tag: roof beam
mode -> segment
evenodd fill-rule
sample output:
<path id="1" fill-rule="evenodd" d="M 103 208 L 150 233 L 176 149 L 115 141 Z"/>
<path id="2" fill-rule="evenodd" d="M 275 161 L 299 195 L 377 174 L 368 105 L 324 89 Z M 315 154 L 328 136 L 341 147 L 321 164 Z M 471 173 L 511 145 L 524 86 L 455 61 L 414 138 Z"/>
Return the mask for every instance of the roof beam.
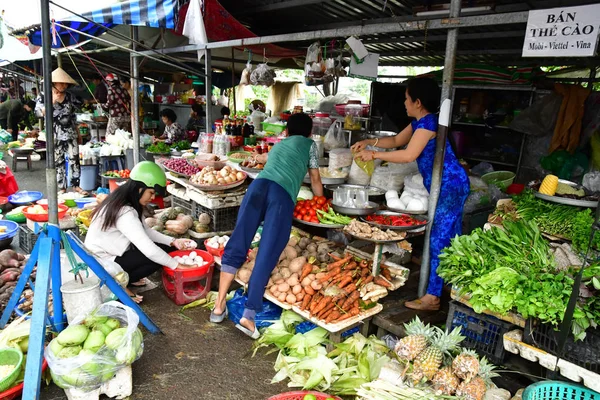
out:
<path id="1" fill-rule="evenodd" d="M 482 49 L 480 50 L 457 50 L 457 56 L 463 56 L 480 55 L 484 56 L 491 55 L 522 55 L 522 49 Z M 411 52 L 401 51 L 395 51 L 393 52 L 382 52 L 378 55 L 381 57 L 420 57 L 441 56 L 445 56 L 445 51 L 415 51 Z"/>
<path id="2" fill-rule="evenodd" d="M 243 10 L 235 13 L 236 17 L 239 16 L 243 16 L 278 10 L 304 6 L 321 3 L 322 3 L 326 0 L 286 0 L 275 3 L 269 4 L 252 7 L 247 7 Z"/>
<path id="3" fill-rule="evenodd" d="M 244 47 L 254 45 L 263 45 L 269 43 L 276 43 L 298 41 L 312 41 L 325 38 L 333 38 L 346 37 L 354 35 L 361 36 L 385 33 L 391 33 L 407 31 L 414 31 L 446 29 L 478 26 L 526 23 L 528 16 L 528 12 L 514 12 L 516 13 L 495 14 L 438 19 L 423 21 L 400 22 L 366 25 L 359 25 L 337 29 L 323 30 L 249 38 L 239 39 L 202 44 L 190 45 L 158 50 L 152 52 L 142 51 L 137 54 L 147 55 L 158 53 L 166 54 L 179 52 L 194 51 L 204 49 L 211 49 L 235 47 Z"/>
<path id="4" fill-rule="evenodd" d="M 448 36 L 444 34 L 442 35 L 412 36 L 397 38 L 392 37 L 367 39 L 362 40 L 363 44 L 366 46 L 374 44 L 388 44 L 422 42 L 446 41 Z M 459 33 L 458 40 L 464 40 L 495 39 L 495 38 L 524 37 L 525 33 L 524 31 L 511 30 L 513 31 L 493 32 L 467 33 Z"/>

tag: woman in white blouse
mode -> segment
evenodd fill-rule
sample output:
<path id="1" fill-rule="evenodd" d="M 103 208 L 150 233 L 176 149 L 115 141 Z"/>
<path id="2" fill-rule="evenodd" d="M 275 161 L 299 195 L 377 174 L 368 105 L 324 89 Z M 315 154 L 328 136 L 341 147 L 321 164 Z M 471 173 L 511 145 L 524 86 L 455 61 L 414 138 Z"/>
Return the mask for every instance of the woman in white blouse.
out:
<path id="1" fill-rule="evenodd" d="M 153 162 L 145 161 L 136 165 L 131 172 L 129 181 L 110 194 L 92 214 L 92 221 L 85 239 L 85 246 L 97 257 L 116 262 L 129 274 L 129 281 L 138 286 L 144 284 L 143 279 L 164 266 L 173 269 L 186 267 L 167 254 L 174 247 L 181 250 L 195 248 L 197 243 L 189 239 L 178 239 L 165 235 L 150 228 L 145 224 L 142 213 L 143 207 L 149 204 L 154 198 L 156 194 L 162 195 L 166 187 L 166 176 L 160 167 Z M 134 296 L 130 293 L 136 302 L 141 302 L 142 296 Z"/>

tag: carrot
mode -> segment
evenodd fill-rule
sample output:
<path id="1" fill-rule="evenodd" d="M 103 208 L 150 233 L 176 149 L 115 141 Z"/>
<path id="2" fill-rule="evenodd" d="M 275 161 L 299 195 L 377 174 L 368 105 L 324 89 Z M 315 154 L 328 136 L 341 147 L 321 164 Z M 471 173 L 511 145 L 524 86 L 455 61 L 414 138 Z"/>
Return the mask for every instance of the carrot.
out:
<path id="1" fill-rule="evenodd" d="M 367 268 L 368 266 L 368 261 L 366 260 L 361 260 L 360 263 L 360 267 L 363 268 Z"/>
<path id="2" fill-rule="evenodd" d="M 350 284 L 344 288 L 344 291 L 346 295 L 348 295 L 357 290 L 357 286 L 353 283 Z"/>
<path id="3" fill-rule="evenodd" d="M 312 295 L 306 294 L 303 298 L 302 304 L 301 305 L 301 309 L 305 311 L 312 298 Z"/>
<path id="4" fill-rule="evenodd" d="M 317 295 L 313 296 L 309 309 L 311 314 L 315 311 L 314 310 L 319 302 L 321 297 L 323 297 L 320 295 Z"/>
<path id="5" fill-rule="evenodd" d="M 383 277 L 389 281 L 393 280 L 392 279 L 391 274 L 388 268 L 382 268 L 381 271 L 381 275 L 382 273 Z"/>
<path id="6" fill-rule="evenodd" d="M 320 317 L 318 318 L 325 321 L 332 313 L 336 311 L 334 308 L 331 308 Z"/>
<path id="7" fill-rule="evenodd" d="M 341 315 L 338 310 L 334 310 L 328 317 L 325 321 L 326 323 L 330 323 L 336 321 L 340 316 Z"/>
<path id="8" fill-rule="evenodd" d="M 389 282 L 385 279 L 379 276 L 373 278 L 374 283 L 384 287 L 387 288 L 391 288 L 392 286 L 390 282 Z"/>
<path id="9" fill-rule="evenodd" d="M 342 288 L 347 285 L 351 283 L 353 278 L 351 275 L 347 275 L 342 279 L 338 285 L 339 288 Z"/>
<path id="10" fill-rule="evenodd" d="M 324 318 L 324 315 L 330 311 L 335 308 L 335 304 L 332 300 L 326 307 L 317 314 L 317 318 L 322 319 Z"/>
<path id="11" fill-rule="evenodd" d="M 299 279 L 300 282 L 312 272 L 313 265 L 309 263 L 306 263 L 302 268 L 301 275 Z"/>
<path id="12" fill-rule="evenodd" d="M 339 257 L 334 255 L 333 253 L 328 253 L 329 256 L 335 261 L 340 261 L 342 258 Z"/>
<path id="13" fill-rule="evenodd" d="M 347 310 L 351 308 L 352 305 L 353 307 L 354 302 L 358 300 L 360 296 L 360 295 L 359 291 L 353 291 L 346 300 L 341 307 L 343 310 Z"/>
<path id="14" fill-rule="evenodd" d="M 361 312 L 360 311 L 358 307 L 355 307 L 350 310 L 345 314 L 340 317 L 337 321 L 338 322 L 348 319 L 357 315 Z"/>
<path id="15" fill-rule="evenodd" d="M 348 256 L 332 263 L 327 266 L 327 270 L 330 271 L 341 267 L 352 259 L 352 256 Z"/>
<path id="16" fill-rule="evenodd" d="M 372 281 L 373 281 L 374 277 L 371 275 L 367 277 L 363 280 L 362 284 L 363 286 Z"/>
<path id="17" fill-rule="evenodd" d="M 313 314 L 317 314 L 327 306 L 331 299 L 331 297 L 324 296 L 319 302 L 317 306 L 314 308 L 313 313 Z"/>
<path id="18" fill-rule="evenodd" d="M 331 270 L 320 279 L 319 281 L 323 283 L 324 282 L 325 282 L 341 272 L 341 268 L 339 266 L 332 270 Z"/>
<path id="19" fill-rule="evenodd" d="M 370 272 L 371 271 L 367 268 L 363 268 L 361 271 L 361 276 L 367 276 Z"/>
<path id="20" fill-rule="evenodd" d="M 357 268 L 358 266 L 359 265 L 355 262 L 353 261 L 344 267 L 344 270 L 352 270 Z"/>

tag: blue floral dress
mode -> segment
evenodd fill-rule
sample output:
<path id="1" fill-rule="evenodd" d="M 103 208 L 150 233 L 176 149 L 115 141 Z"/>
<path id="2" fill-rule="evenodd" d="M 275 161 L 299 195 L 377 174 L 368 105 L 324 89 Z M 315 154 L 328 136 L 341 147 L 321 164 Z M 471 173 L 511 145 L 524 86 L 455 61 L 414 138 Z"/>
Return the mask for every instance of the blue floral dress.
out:
<path id="1" fill-rule="evenodd" d="M 448 246 L 453 237 L 462 233 L 462 215 L 465 202 L 470 192 L 470 185 L 468 177 L 464 169 L 460 164 L 448 141 L 446 141 L 446 148 L 442 178 L 441 190 L 432 227 L 430 241 L 430 273 L 427 293 L 441 298 L 443 280 L 437 274 L 437 268 L 439 264 L 439 255 L 444 248 Z M 416 160 L 426 188 L 430 192 L 436 145 L 435 138 L 430 140 Z M 414 133 L 418 129 L 424 129 L 435 132 L 439 129 L 437 115 L 429 114 L 418 120 L 411 123 Z"/>

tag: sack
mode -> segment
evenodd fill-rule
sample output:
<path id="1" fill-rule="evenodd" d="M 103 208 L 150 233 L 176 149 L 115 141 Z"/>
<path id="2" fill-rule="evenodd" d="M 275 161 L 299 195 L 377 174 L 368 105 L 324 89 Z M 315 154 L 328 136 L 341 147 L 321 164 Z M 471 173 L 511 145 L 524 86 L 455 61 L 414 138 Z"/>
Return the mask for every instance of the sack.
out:
<path id="1" fill-rule="evenodd" d="M 324 139 L 324 146 L 325 150 L 329 151 L 338 148 L 347 148 L 348 144 L 345 137 L 345 134 L 342 129 L 342 125 L 341 121 L 335 121 L 329 128 L 327 133 Z"/>
<path id="2" fill-rule="evenodd" d="M 276 305 L 268 301 L 264 301 L 263 304 L 262 311 L 256 314 L 255 319 L 255 323 L 258 328 L 261 328 L 269 326 L 275 321 L 280 319 L 282 309 Z M 243 314 L 247 300 L 247 296 L 240 287 L 235 293 L 232 299 L 227 301 L 228 318 L 235 324 L 238 324 Z"/>
<path id="3" fill-rule="evenodd" d="M 48 363 L 53 381 L 61 388 L 76 388 L 90 391 L 98 387 L 103 383 L 113 378 L 117 371 L 124 366 L 129 365 L 141 357 L 143 350 L 143 337 L 141 332 L 137 327 L 140 319 L 134 310 L 116 301 L 112 301 L 101 305 L 88 316 L 79 316 L 45 348 L 44 355 Z M 79 325 L 86 328 L 78 328 Z"/>
<path id="4" fill-rule="evenodd" d="M 18 185 L 16 180 L 12 172 L 8 166 L 5 166 L 5 173 L 0 173 L 0 196 L 7 197 L 17 192 L 18 190 Z"/>

